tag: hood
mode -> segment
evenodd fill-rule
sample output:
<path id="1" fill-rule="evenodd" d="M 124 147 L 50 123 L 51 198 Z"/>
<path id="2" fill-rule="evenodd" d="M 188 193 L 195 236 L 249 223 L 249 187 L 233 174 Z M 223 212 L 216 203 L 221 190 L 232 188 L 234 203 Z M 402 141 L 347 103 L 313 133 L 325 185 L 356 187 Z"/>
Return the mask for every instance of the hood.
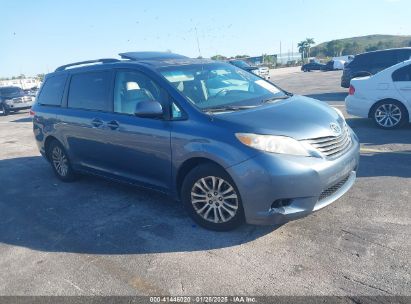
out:
<path id="1" fill-rule="evenodd" d="M 234 124 L 234 128 L 237 132 L 287 136 L 292 137 L 298 140 L 330 136 L 335 136 L 330 126 L 331 123 L 337 123 L 342 127 L 344 122 L 342 118 L 338 115 L 336 111 L 325 103 L 318 100 L 296 95 L 287 99 L 279 101 L 273 104 L 269 104 L 253 109 L 215 115 L 216 119 L 224 122 Z"/>

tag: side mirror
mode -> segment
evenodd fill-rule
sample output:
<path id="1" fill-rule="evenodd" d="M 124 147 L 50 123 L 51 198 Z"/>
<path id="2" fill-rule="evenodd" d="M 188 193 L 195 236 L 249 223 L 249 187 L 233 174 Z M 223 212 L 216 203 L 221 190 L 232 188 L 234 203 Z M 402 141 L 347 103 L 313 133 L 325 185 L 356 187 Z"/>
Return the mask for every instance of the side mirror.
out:
<path id="1" fill-rule="evenodd" d="M 138 103 L 137 103 L 134 115 L 140 117 L 145 118 L 158 118 L 163 116 L 163 109 L 161 104 L 157 101 L 142 101 Z"/>

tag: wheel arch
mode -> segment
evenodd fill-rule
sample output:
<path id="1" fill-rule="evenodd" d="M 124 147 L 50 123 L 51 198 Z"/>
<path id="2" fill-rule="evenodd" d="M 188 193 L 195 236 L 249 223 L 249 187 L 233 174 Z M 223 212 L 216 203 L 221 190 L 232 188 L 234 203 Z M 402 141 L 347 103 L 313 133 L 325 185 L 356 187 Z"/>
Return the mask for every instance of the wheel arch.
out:
<path id="1" fill-rule="evenodd" d="M 407 118 L 409 122 L 410 115 L 409 111 L 406 105 L 401 101 L 397 99 L 393 98 L 385 98 L 380 100 L 379 100 L 373 104 L 369 111 L 368 116 L 368 118 L 373 118 L 373 116 L 372 114 L 377 106 L 381 103 L 384 102 L 396 102 L 400 104 L 404 107 L 405 111 L 406 111 L 405 114 L 407 117 Z"/>
<path id="2" fill-rule="evenodd" d="M 223 166 L 214 160 L 211 159 L 206 157 L 202 157 L 198 156 L 200 157 L 193 157 L 188 159 L 184 161 L 178 169 L 177 172 L 175 180 L 175 190 L 178 198 L 180 199 L 183 182 L 188 173 L 196 167 L 200 165 L 207 164 L 207 163 L 215 165 L 219 167 L 223 170 L 229 174 Z"/>
<path id="3" fill-rule="evenodd" d="M 45 155 L 47 160 L 50 161 L 49 154 L 49 149 L 51 142 L 56 141 L 60 143 L 60 142 L 57 138 L 52 135 L 51 135 L 47 136 L 47 137 L 44 143 L 44 145 Z"/>

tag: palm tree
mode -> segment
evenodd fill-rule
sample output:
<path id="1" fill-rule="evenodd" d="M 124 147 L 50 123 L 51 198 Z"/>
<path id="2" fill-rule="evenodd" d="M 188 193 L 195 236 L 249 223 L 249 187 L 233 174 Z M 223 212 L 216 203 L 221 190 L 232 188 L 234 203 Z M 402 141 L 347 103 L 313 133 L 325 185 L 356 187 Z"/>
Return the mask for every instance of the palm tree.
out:
<path id="1" fill-rule="evenodd" d="M 307 42 L 306 40 L 299 42 L 297 45 L 299 52 L 300 54 L 301 52 L 302 60 L 303 62 L 306 54 L 306 52 L 308 47 Z"/>
<path id="2" fill-rule="evenodd" d="M 316 44 L 315 43 L 314 38 L 306 38 L 306 40 L 305 40 L 307 45 L 308 57 L 310 57 L 311 44 L 312 45 Z"/>

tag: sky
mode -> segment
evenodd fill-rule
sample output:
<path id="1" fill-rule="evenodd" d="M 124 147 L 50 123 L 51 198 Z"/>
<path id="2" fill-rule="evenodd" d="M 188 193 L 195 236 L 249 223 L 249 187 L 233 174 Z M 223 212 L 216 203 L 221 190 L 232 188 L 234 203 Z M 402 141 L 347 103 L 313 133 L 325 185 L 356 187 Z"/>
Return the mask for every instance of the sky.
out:
<path id="1" fill-rule="evenodd" d="M 51 72 L 57 67 L 70 62 L 107 57 L 118 58 L 117 53 L 131 51 L 170 51 L 192 57 L 196 57 L 201 53 L 204 58 L 219 54 L 230 56 L 241 54 L 258 56 L 264 53 L 272 54 L 279 53 L 280 41 L 283 53 L 293 50 L 297 51 L 296 43 L 308 37 L 313 38 L 318 43 L 335 39 L 373 34 L 411 35 L 411 0 L 239 0 L 233 1 L 225 0 L 119 0 L 115 1 L 77 0 L 56 1 L 52 0 L 1 0 L 0 5 L 1 14 L 0 23 L 0 77 L 8 77 L 21 74 L 28 76 Z M 200 53 L 197 43 L 197 35 L 200 48 Z"/>

